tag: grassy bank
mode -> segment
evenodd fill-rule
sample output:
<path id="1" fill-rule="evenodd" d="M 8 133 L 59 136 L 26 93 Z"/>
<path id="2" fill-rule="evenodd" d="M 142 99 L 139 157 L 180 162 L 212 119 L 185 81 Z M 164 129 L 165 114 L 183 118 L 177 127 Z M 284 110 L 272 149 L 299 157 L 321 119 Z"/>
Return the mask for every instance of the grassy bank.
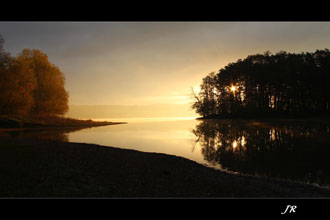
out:
<path id="1" fill-rule="evenodd" d="M 89 127 L 109 125 L 117 124 L 121 124 L 123 122 L 116 122 L 118 123 L 103 121 L 103 122 L 88 120 L 82 120 L 69 118 L 59 117 L 55 117 L 33 118 L 22 118 L 10 116 L 0 116 L 0 130 L 9 129 L 35 128 L 59 127 L 63 128 L 76 127 Z"/>
<path id="2" fill-rule="evenodd" d="M 147 153 L 131 150 L 121 149 L 90 144 L 57 142 L 53 141 L 36 141 L 29 143 L 27 141 L 12 140 L 0 143 L 0 197 L 325 197 L 330 198 L 330 190 L 321 188 L 315 186 L 274 179 L 230 174 L 209 168 L 195 162 L 180 157 L 155 153 Z"/>

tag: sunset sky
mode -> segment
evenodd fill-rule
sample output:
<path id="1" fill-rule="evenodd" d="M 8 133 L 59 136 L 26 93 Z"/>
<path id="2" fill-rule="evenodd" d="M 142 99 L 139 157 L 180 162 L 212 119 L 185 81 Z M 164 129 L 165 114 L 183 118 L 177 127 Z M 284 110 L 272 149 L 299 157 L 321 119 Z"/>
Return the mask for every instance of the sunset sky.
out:
<path id="1" fill-rule="evenodd" d="M 161 104 L 187 104 L 191 102 L 190 95 L 190 87 L 195 87 L 200 84 L 202 78 L 211 71 L 216 71 L 223 67 L 230 62 L 234 62 L 249 55 L 269 50 L 274 53 L 283 50 L 290 52 L 312 52 L 318 49 L 330 48 L 330 22 L 301 22 L 295 23 L 281 22 L 140 22 L 0 22 L 0 33 L 5 40 L 4 48 L 14 56 L 24 48 L 39 49 L 48 54 L 49 60 L 60 68 L 66 77 L 66 88 L 70 93 L 69 105 L 138 105 Z"/>

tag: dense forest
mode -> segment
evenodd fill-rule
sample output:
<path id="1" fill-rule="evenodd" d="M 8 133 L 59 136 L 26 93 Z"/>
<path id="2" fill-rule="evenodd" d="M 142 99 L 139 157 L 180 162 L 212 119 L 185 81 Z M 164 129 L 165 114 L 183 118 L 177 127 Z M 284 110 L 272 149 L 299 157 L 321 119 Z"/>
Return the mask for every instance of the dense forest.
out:
<path id="1" fill-rule="evenodd" d="M 3 49 L 4 39 L 0 36 L 0 116 L 10 116 L 36 118 L 41 117 L 60 116 L 65 114 L 68 110 L 68 93 L 64 87 L 65 80 L 63 74 L 57 66 L 49 62 L 48 57 L 46 54 L 39 50 L 31 49 L 25 49 L 15 57 Z"/>
<path id="2" fill-rule="evenodd" d="M 193 103 L 192 108 L 200 115 L 205 118 L 238 117 L 243 116 L 253 117 L 258 116 L 309 115 L 326 115 L 330 113 L 330 91 L 328 87 L 330 84 L 330 52 L 327 48 L 323 50 L 317 50 L 313 53 L 307 52 L 298 54 L 281 51 L 273 55 L 268 51 L 263 54 L 257 54 L 249 56 L 243 60 L 240 59 L 236 62 L 230 63 L 216 73 L 212 72 L 204 78 L 200 86 L 200 92 L 194 95 L 196 101 Z"/>

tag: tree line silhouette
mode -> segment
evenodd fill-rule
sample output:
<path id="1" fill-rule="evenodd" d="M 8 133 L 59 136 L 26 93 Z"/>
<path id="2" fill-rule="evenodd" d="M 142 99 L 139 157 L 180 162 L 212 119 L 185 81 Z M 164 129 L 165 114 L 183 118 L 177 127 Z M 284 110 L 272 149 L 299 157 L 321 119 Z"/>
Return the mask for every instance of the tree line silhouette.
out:
<path id="1" fill-rule="evenodd" d="M 298 54 L 281 51 L 273 55 L 268 50 L 263 54 L 257 54 L 248 56 L 245 60 L 240 59 L 236 62 L 230 63 L 216 73 L 213 72 L 207 75 L 202 81 L 199 94 L 194 93 L 195 101 L 192 107 L 197 113 L 206 118 L 246 116 L 250 116 L 299 115 L 330 114 L 330 91 L 328 87 L 330 84 L 330 52 L 327 48 L 323 50 L 317 50 L 313 53 L 307 52 L 303 52 Z"/>
<path id="2" fill-rule="evenodd" d="M 43 117 L 64 115 L 68 110 L 68 92 L 64 89 L 65 80 L 64 76 L 60 69 L 49 61 L 47 55 L 40 50 L 32 49 L 25 49 L 15 57 L 10 55 L 11 54 L 3 49 L 4 40 L 0 34 L 0 115 L 4 115 L 26 117 Z"/>

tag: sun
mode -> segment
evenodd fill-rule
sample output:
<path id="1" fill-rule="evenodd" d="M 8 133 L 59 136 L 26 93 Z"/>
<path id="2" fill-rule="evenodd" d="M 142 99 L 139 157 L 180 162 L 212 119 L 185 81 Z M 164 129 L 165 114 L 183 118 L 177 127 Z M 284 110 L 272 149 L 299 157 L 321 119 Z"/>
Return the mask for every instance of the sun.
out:
<path id="1" fill-rule="evenodd" d="M 237 143 L 238 145 L 237 141 L 234 141 L 232 144 L 233 149 L 237 148 Z"/>
<path id="2" fill-rule="evenodd" d="M 234 92 L 235 92 L 237 88 L 235 87 L 237 86 L 232 85 L 230 88 L 231 91 Z"/>
<path id="3" fill-rule="evenodd" d="M 193 87 L 193 91 L 197 93 L 198 94 L 199 94 L 201 90 L 199 85 L 197 85 Z"/>

